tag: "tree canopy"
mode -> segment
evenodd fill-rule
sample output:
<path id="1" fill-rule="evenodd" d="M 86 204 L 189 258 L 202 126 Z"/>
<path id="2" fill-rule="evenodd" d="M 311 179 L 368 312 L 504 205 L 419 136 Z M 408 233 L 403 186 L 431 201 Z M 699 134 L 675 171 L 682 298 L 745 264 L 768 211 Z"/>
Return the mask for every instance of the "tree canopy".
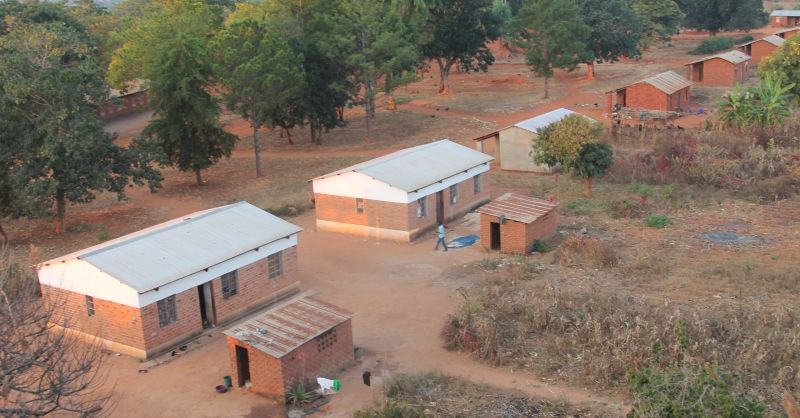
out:
<path id="1" fill-rule="evenodd" d="M 593 59 L 587 62 L 589 80 L 594 79 L 594 62 L 616 62 L 621 56 L 634 57 L 640 55 L 639 47 L 643 33 L 643 27 L 639 18 L 626 0 L 580 0 L 581 16 L 584 23 L 591 29 L 587 41 L 587 48 L 593 55 Z"/>
<path id="2" fill-rule="evenodd" d="M 764 58 L 760 64 L 759 69 L 760 74 L 771 77 L 774 80 L 780 80 L 785 84 L 790 84 L 794 86 L 789 90 L 800 105 L 800 36 L 796 36 L 785 40 L 783 44 L 774 52 L 769 56 Z"/>
<path id="3" fill-rule="evenodd" d="M 593 54 L 587 47 L 587 43 L 591 30 L 581 19 L 579 6 L 573 0 L 533 0 L 523 6 L 516 18 L 514 24 L 520 36 L 519 45 L 526 50 L 526 61 L 535 74 L 545 78 L 545 98 L 549 97 L 548 81 L 554 74 L 556 68 L 572 71 L 580 64 L 592 59 Z"/>
<path id="4" fill-rule="evenodd" d="M 450 91 L 448 77 L 453 65 L 457 64 L 465 71 L 486 71 L 494 62 L 494 58 L 486 43 L 499 37 L 503 19 L 493 13 L 491 0 L 441 0 L 436 4 L 431 5 L 424 31 L 423 42 L 420 46 L 421 54 L 426 58 L 436 61 L 440 75 L 439 91 L 444 94 Z"/>
<path id="5" fill-rule="evenodd" d="M 677 33 L 685 16 L 678 4 L 673 0 L 634 0 L 633 5 L 634 12 L 638 15 L 643 27 L 644 35 L 642 39 L 642 43 L 645 47 L 655 40 L 666 41 L 670 39 L 672 35 Z"/>
<path id="6" fill-rule="evenodd" d="M 683 25 L 689 28 L 709 31 L 713 36 L 722 29 L 733 30 L 748 30 L 764 26 L 768 21 L 768 16 L 763 7 L 763 0 L 679 0 L 678 2 L 683 12 L 686 16 Z"/>

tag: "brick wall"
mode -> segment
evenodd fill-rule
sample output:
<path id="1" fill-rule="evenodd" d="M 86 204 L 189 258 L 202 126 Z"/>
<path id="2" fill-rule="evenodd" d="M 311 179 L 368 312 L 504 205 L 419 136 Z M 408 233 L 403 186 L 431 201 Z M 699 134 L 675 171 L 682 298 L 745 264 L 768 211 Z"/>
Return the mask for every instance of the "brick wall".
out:
<path id="1" fill-rule="evenodd" d="M 783 27 L 787 26 L 787 17 L 781 16 L 772 16 L 774 17 L 770 17 L 770 26 L 773 27 Z"/>
<path id="2" fill-rule="evenodd" d="M 145 340 L 145 348 L 149 354 L 156 354 L 194 335 L 201 333 L 203 329 L 199 307 L 199 294 L 196 286 L 176 294 L 177 321 L 162 328 L 159 324 L 157 303 L 152 303 L 141 308 L 142 322 Z"/>
<path id="3" fill-rule="evenodd" d="M 337 341 L 321 352 L 318 348 L 318 337 L 306 343 L 279 359 L 273 357 L 246 343 L 229 336 L 227 338 L 232 379 L 236 387 L 238 380 L 238 370 L 236 360 L 236 345 L 248 349 L 248 354 L 250 373 L 251 391 L 274 399 L 282 399 L 286 392 L 292 388 L 304 382 L 311 383 L 307 388 L 316 387 L 316 377 L 335 378 L 339 371 L 353 363 L 354 359 L 354 352 L 351 319 L 333 328 Z"/>
<path id="4" fill-rule="evenodd" d="M 140 111 L 146 108 L 148 104 L 148 96 L 146 91 L 142 91 L 136 93 L 128 94 L 124 96 L 110 100 L 104 103 L 101 109 L 101 117 L 104 119 L 110 119 L 115 117 Z"/>
<path id="5" fill-rule="evenodd" d="M 772 54 L 777 48 L 776 46 L 768 42 L 764 41 L 756 41 L 750 45 L 751 64 L 753 65 L 757 65 L 766 57 Z"/>
<path id="6" fill-rule="evenodd" d="M 507 253 L 527 253 L 530 249 L 534 241 L 552 236 L 555 233 L 557 224 L 557 215 L 554 210 L 549 213 L 535 222 L 529 224 L 507 219 L 500 226 L 501 241 L 500 251 Z M 498 217 L 482 213 L 480 227 L 481 244 L 486 250 L 491 250 L 491 223 L 499 223 Z"/>
<path id="7" fill-rule="evenodd" d="M 701 82 L 699 78 L 699 71 L 700 63 L 687 66 L 687 77 L 691 77 L 690 79 L 696 83 L 705 85 L 716 86 L 734 86 L 737 82 L 742 83 L 749 75 L 748 62 L 746 61 L 735 65 L 725 60 L 719 58 L 715 58 L 703 62 L 703 77 Z"/>
<path id="8" fill-rule="evenodd" d="M 266 305 L 280 298 L 286 290 L 297 283 L 297 246 L 283 250 L 283 274 L 275 278 L 268 278 L 268 263 L 266 258 L 255 262 L 239 269 L 237 275 L 238 293 L 227 299 L 223 299 L 221 278 L 212 279 L 212 287 L 217 325 L 229 322 L 251 311 L 256 307 Z"/>
<path id="9" fill-rule="evenodd" d="M 638 83 L 628 87 L 626 90 L 626 107 L 666 111 L 671 109 L 668 108 L 668 95 L 665 93 L 646 83 Z"/>
<path id="10" fill-rule="evenodd" d="M 450 191 L 448 187 L 442 191 L 442 196 L 444 211 L 445 223 L 461 216 L 480 205 L 490 200 L 489 186 L 486 173 L 481 173 L 480 178 L 482 185 L 480 193 L 475 194 L 473 187 L 473 179 L 470 178 L 457 184 L 458 190 L 458 198 L 455 204 L 450 204 Z M 409 231 L 413 240 L 425 234 L 438 226 L 436 222 L 436 193 L 424 197 L 427 201 L 427 215 L 423 218 L 417 218 L 417 202 L 408 205 Z"/>
<path id="11" fill-rule="evenodd" d="M 141 315 L 139 309 L 94 297 L 95 316 L 88 316 L 87 312 L 85 295 L 45 285 L 41 285 L 43 300 L 48 309 L 53 309 L 53 323 L 76 331 L 136 348 L 144 348 L 144 338 Z"/>

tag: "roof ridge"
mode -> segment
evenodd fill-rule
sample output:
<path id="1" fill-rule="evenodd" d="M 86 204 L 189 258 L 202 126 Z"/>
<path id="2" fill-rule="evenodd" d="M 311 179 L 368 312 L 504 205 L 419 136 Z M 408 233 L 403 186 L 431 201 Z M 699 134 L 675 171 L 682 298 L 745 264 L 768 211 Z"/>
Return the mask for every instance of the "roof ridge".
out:
<path id="1" fill-rule="evenodd" d="M 430 146 L 449 140 L 445 138 L 435 141 L 395 151 L 389 154 L 371 159 L 350 167 L 359 166 L 359 169 L 368 168 L 380 163 L 393 160 L 401 156 L 412 154 L 422 149 L 428 148 Z M 358 172 L 358 169 L 354 169 L 353 172 Z"/>

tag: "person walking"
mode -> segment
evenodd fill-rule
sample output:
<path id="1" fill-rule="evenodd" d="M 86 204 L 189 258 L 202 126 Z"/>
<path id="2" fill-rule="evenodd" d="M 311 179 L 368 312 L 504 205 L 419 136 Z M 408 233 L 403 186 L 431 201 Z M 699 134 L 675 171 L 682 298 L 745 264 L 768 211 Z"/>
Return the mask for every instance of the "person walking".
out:
<path id="1" fill-rule="evenodd" d="M 434 250 L 438 250 L 440 243 L 443 247 L 445 252 L 447 252 L 448 251 L 447 246 L 445 240 L 445 228 L 444 226 L 441 222 L 438 226 L 437 231 L 438 239 L 435 247 Z"/>

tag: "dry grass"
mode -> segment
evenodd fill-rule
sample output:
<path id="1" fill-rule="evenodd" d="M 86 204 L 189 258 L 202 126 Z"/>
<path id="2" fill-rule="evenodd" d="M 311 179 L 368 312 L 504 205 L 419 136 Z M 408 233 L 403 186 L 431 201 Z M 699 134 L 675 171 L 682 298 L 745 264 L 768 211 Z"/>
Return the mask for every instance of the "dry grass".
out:
<path id="1" fill-rule="evenodd" d="M 387 381 L 384 386 L 384 393 L 389 402 L 380 407 L 359 411 L 354 416 L 375 418 L 392 417 L 402 418 L 421 417 L 468 417 L 493 418 L 520 417 L 589 417 L 612 416 L 602 412 L 575 408 L 561 402 L 552 402 L 534 399 L 518 392 L 502 390 L 485 385 L 476 384 L 460 378 L 434 373 L 400 374 Z"/>

